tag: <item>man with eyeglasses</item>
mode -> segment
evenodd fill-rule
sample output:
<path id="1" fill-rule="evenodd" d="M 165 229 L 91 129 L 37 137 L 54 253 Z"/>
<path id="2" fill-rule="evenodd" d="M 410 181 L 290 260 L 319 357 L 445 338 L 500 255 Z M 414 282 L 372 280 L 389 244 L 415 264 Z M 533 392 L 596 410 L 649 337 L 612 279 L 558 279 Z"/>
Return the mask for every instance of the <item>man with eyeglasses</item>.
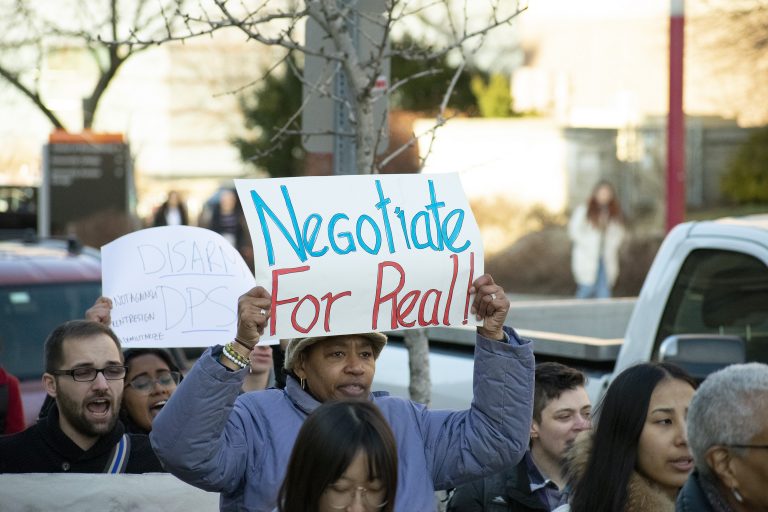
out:
<path id="1" fill-rule="evenodd" d="M 145 435 L 126 434 L 118 417 L 125 381 L 126 369 L 118 338 L 111 329 L 97 322 L 74 320 L 58 326 L 48 337 L 45 343 L 45 371 L 42 382 L 48 395 L 54 398 L 55 404 L 44 419 L 21 433 L 0 438 L 0 473 L 48 473 L 65 472 L 88 473 L 135 473 L 158 472 L 163 470 Z"/>

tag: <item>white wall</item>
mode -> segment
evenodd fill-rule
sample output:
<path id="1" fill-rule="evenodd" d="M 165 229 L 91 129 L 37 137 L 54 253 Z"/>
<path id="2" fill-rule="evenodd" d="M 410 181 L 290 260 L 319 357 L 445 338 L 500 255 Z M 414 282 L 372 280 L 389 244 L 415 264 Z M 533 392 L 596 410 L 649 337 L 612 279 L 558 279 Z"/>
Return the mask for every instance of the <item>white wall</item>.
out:
<path id="1" fill-rule="evenodd" d="M 470 199 L 476 199 L 500 197 L 518 206 L 527 207 L 539 204 L 552 211 L 561 211 L 566 207 L 565 145 L 560 128 L 554 121 L 547 119 L 524 118 L 520 119 L 453 119 L 436 131 L 434 142 L 428 155 L 431 134 L 425 133 L 435 124 L 433 119 L 418 120 L 413 124 L 416 135 L 425 134 L 419 138 L 419 150 L 421 158 L 428 157 L 422 173 L 459 173 L 465 192 Z"/>

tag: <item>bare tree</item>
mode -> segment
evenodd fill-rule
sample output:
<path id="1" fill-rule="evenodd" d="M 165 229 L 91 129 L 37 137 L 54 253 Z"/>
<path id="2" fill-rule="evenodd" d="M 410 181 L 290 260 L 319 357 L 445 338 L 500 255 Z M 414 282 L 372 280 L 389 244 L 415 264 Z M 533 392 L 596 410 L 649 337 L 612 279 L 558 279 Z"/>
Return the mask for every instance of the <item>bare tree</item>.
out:
<path id="1" fill-rule="evenodd" d="M 718 85 L 717 94 L 711 91 L 711 96 L 718 97 L 722 108 L 738 116 L 741 121 L 747 124 L 765 124 L 768 120 L 768 0 L 705 0 L 688 6 L 691 14 L 685 14 L 690 20 L 686 45 L 691 51 L 688 61 L 703 74 L 697 77 L 708 80 L 710 89 L 714 85 Z"/>
<path id="2" fill-rule="evenodd" d="M 446 55 L 455 60 L 457 67 L 438 108 L 432 133 L 446 122 L 446 107 L 458 78 L 489 35 L 500 27 L 508 26 L 526 6 L 515 0 L 338 0 L 263 0 L 257 3 L 240 0 L 209 0 L 186 8 L 179 4 L 172 14 L 165 12 L 168 27 L 180 27 L 159 38 L 148 37 L 135 31 L 128 40 L 119 44 L 133 44 L 139 47 L 206 36 L 221 30 L 238 30 L 250 41 L 303 56 L 305 60 L 320 58 L 333 72 L 312 80 L 294 67 L 290 68 L 311 93 L 274 137 L 276 146 L 281 136 L 297 133 L 295 127 L 311 96 L 330 99 L 346 107 L 349 132 L 335 133 L 333 125 L 314 133 L 301 132 L 302 135 L 341 135 L 355 138 L 355 172 L 363 174 L 376 173 L 406 148 L 415 144 L 420 133 L 380 162 L 376 157 L 386 129 L 384 124 L 375 122 L 374 103 L 383 95 L 390 95 L 405 83 L 436 73 L 428 66 L 393 84 L 382 84 L 380 78 L 388 60 L 395 55 L 409 60 L 429 62 Z M 412 398 L 425 403 L 430 403 L 431 387 L 429 376 L 428 342 L 423 329 L 405 334 L 410 357 Z M 389 42 L 393 35 L 418 32 L 430 46 L 390 48 Z M 308 45 L 304 37 L 304 26 L 308 19 L 320 27 L 327 43 L 318 48 Z M 348 95 L 338 96 L 331 80 L 340 73 L 348 85 Z"/>
<path id="3" fill-rule="evenodd" d="M 85 57 L 93 64 L 94 78 L 92 87 L 85 97 L 75 99 L 82 100 L 82 128 L 89 129 L 93 126 L 100 100 L 123 64 L 133 56 L 150 46 L 135 42 L 136 39 L 166 37 L 174 30 L 172 18 L 169 14 L 184 6 L 184 1 L 176 0 L 65 0 L 58 2 L 42 2 L 31 0 L 0 0 L 0 77 L 31 101 L 47 118 L 55 128 L 63 130 L 81 128 L 68 125 L 52 104 L 44 86 L 45 70 L 57 54 L 63 59 Z"/>

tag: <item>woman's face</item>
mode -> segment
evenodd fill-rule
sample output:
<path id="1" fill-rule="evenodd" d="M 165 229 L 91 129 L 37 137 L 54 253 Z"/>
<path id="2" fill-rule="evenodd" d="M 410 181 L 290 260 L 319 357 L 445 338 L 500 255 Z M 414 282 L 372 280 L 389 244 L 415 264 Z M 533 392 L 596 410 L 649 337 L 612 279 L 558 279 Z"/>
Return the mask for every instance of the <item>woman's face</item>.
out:
<path id="1" fill-rule="evenodd" d="M 159 357 L 153 354 L 145 354 L 136 357 L 127 363 L 129 367 L 125 380 L 126 386 L 123 395 L 123 406 L 128 414 L 139 427 L 149 431 L 153 420 L 160 411 L 176 388 L 176 383 L 167 364 Z"/>
<path id="2" fill-rule="evenodd" d="M 318 511 L 323 512 L 337 512 L 341 510 L 348 512 L 368 512 L 380 510 L 385 501 L 386 493 L 384 482 L 380 479 L 371 477 L 368 472 L 368 463 L 366 454 L 362 451 L 358 452 L 340 478 L 326 489 L 321 496 Z"/>
<path id="3" fill-rule="evenodd" d="M 601 185 L 595 192 L 595 199 L 598 204 L 604 206 L 609 204 L 613 199 L 614 195 L 613 191 L 611 187 L 607 185 Z"/>
<path id="4" fill-rule="evenodd" d="M 686 432 L 686 415 L 694 390 L 692 386 L 685 381 L 667 378 L 658 383 L 651 396 L 646 421 L 639 440 L 637 462 L 637 469 L 644 476 L 656 484 L 673 499 L 686 480 L 693 467 L 693 460 L 688 447 Z"/>

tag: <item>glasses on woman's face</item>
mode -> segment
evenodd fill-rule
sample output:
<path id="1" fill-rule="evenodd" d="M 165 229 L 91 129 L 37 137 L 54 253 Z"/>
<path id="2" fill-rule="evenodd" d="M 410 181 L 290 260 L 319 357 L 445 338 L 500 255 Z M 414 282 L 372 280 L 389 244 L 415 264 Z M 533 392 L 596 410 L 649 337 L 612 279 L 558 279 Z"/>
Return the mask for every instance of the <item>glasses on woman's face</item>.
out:
<path id="1" fill-rule="evenodd" d="M 367 508 L 373 510 L 377 510 L 382 508 L 387 505 L 387 501 L 383 499 L 386 491 L 382 488 L 369 489 L 362 486 L 343 488 L 331 485 L 326 490 L 330 507 L 337 510 L 343 510 L 353 504 L 358 494 L 360 494 L 363 505 Z"/>
<path id="2" fill-rule="evenodd" d="M 159 372 L 156 378 L 152 378 L 148 375 L 141 375 L 136 377 L 126 384 L 126 387 L 130 387 L 141 393 L 150 393 L 156 384 L 164 388 L 175 387 L 180 381 L 181 375 L 179 372 L 171 371 L 166 371 L 164 372 Z"/>

